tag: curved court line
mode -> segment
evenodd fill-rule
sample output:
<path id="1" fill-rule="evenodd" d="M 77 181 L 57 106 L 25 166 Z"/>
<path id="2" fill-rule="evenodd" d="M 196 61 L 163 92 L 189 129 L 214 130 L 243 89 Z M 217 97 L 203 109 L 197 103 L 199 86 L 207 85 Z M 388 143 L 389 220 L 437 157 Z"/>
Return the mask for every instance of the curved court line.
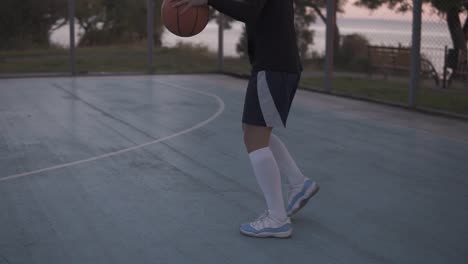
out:
<path id="1" fill-rule="evenodd" d="M 171 135 L 152 141 L 137 145 L 127 148 L 93 157 L 72 162 L 32 171 L 11 175 L 6 177 L 0 178 L 0 182 L 11 180 L 45 172 L 73 166 L 94 161 L 114 156 L 136 150 L 144 147 L 162 142 L 196 130 L 206 125 L 216 119 L 223 112 L 225 108 L 225 104 L 223 100 L 215 94 L 207 92 L 199 91 L 189 88 L 179 86 L 159 81 L 155 81 L 155 82 L 180 89 L 185 90 L 204 95 L 213 98 L 217 101 L 219 109 L 211 116 L 207 119 L 191 127 Z"/>

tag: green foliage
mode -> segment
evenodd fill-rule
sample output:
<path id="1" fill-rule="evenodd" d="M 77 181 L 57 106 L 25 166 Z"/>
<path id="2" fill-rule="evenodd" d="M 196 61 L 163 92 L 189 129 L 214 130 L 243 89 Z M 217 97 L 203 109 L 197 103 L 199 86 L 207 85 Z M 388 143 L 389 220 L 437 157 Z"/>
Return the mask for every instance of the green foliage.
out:
<path id="1" fill-rule="evenodd" d="M 460 12 L 462 12 L 464 8 L 464 5 L 468 4 L 465 2 L 467 1 L 459 0 L 430 0 L 431 3 L 433 7 L 440 11 L 444 13 L 446 13 L 452 8 L 456 9 Z"/>
<path id="2" fill-rule="evenodd" d="M 117 43 L 121 44 L 138 42 L 146 39 L 147 9 L 146 0 L 81 0 L 77 8 L 76 14 L 78 22 L 85 32 L 79 44 L 81 46 L 106 45 L 113 43 Z M 163 30 L 163 26 L 161 20 L 161 9 L 162 0 L 154 0 L 154 16 L 155 14 L 154 25 L 155 33 L 153 38 L 156 45 L 160 47 L 160 41 Z"/>
<path id="3" fill-rule="evenodd" d="M 310 7 L 326 8 L 327 0 L 295 0 L 296 4 L 302 5 Z M 341 13 L 344 12 L 343 6 L 346 4 L 348 0 L 336 0 L 337 2 L 337 11 Z"/>
<path id="4" fill-rule="evenodd" d="M 76 22 L 84 29 L 84 33 L 78 45 L 85 46 L 104 44 L 118 44 L 138 42 L 146 38 L 147 11 L 146 0 L 76 0 Z M 0 49 L 13 49 L 50 46 L 50 33 L 67 22 L 68 16 L 67 12 L 68 0 L 25 0 L 21 1 L 13 0 L 2 0 L 0 6 Z M 155 33 L 153 38 L 157 46 L 161 44 L 160 40 L 163 30 L 163 26 L 161 22 L 160 11 L 162 0 L 154 0 L 154 25 Z"/>
<path id="5" fill-rule="evenodd" d="M 14 0 L 2 0 L 0 4 L 0 49 L 20 49 L 34 46 L 49 47 L 49 38 L 51 30 L 55 24 L 66 16 L 66 6 L 67 2 L 62 0 L 24 0 L 20 1 Z"/>
<path id="6" fill-rule="evenodd" d="M 462 54 L 455 59 L 454 65 L 462 65 L 463 68 L 468 66 L 468 0 L 423 0 L 423 3 L 429 4 L 438 12 L 440 16 L 445 17 L 449 29 L 450 35 L 454 49 Z M 357 0 L 356 5 L 365 6 L 371 9 L 375 9 L 385 4 L 386 4 L 393 9 L 404 12 L 409 11 L 412 7 L 412 0 Z M 461 21 L 460 13 L 464 12 L 467 13 L 464 22 Z"/>
<path id="7" fill-rule="evenodd" d="M 348 70 L 357 71 L 364 71 L 368 68 L 368 63 L 367 46 L 370 44 L 368 40 L 365 36 L 358 34 L 353 34 L 349 35 L 346 35 L 342 37 L 338 54 L 337 55 L 337 65 Z"/>
<path id="8" fill-rule="evenodd" d="M 302 1 L 295 1 L 295 26 L 297 37 L 297 43 L 301 57 L 302 58 L 306 58 L 308 54 L 309 48 L 313 43 L 314 31 L 310 29 L 310 25 L 316 21 L 316 17 L 314 13 L 310 12 L 310 8 Z"/>
<path id="9" fill-rule="evenodd" d="M 248 46 L 247 33 L 245 26 L 244 27 L 241 34 L 241 35 L 237 44 L 236 45 L 236 50 L 238 54 L 239 54 L 241 58 L 247 58 L 248 55 L 247 44 Z"/>
<path id="10" fill-rule="evenodd" d="M 354 3 L 357 5 L 367 7 L 372 10 L 374 10 L 380 7 L 385 4 L 387 4 L 389 8 L 404 12 L 409 10 L 412 6 L 412 1 L 410 0 L 359 0 Z M 426 2 L 430 0 L 422 0 Z"/>

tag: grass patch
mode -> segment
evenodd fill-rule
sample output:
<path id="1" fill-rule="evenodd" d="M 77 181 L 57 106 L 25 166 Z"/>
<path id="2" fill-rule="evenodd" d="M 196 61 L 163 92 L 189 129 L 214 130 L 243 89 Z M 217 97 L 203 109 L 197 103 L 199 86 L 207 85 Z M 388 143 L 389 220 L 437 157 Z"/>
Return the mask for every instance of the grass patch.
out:
<path id="1" fill-rule="evenodd" d="M 17 51 L 0 51 L 0 73 L 33 73 L 56 72 L 63 72 L 68 70 L 68 51 L 63 49 L 31 49 L 33 50 Z"/>
<path id="2" fill-rule="evenodd" d="M 79 73 L 106 72 L 147 72 L 147 48 L 143 45 L 128 46 L 90 47 L 77 49 L 77 69 Z M 215 72 L 218 66 L 217 55 L 210 52 L 206 47 L 183 44 L 179 44 L 172 48 L 154 48 L 154 63 L 156 73 L 168 74 L 177 73 L 206 73 Z M 34 49 L 23 51 L 0 51 L 0 74 L 6 74 L 68 72 L 68 50 L 58 48 L 49 48 L 47 49 Z M 407 104 L 408 86 L 406 82 L 378 79 L 369 79 L 358 77 L 344 77 L 336 76 L 333 81 L 334 93 L 374 99 L 402 104 Z M 426 108 L 461 114 L 468 116 L 468 90 L 464 89 L 457 90 L 453 89 L 444 90 L 428 87 L 422 88 L 418 95 L 418 106 Z M 250 66 L 247 59 L 230 58 L 226 57 L 224 61 L 224 68 L 226 72 L 241 74 L 250 74 Z M 323 88 L 323 76 L 319 74 L 313 77 L 303 77 L 300 84 L 304 87 Z M 305 72 L 321 71 L 312 63 L 304 62 Z"/>
<path id="3" fill-rule="evenodd" d="M 77 60 L 77 71 L 80 73 L 97 72 L 147 72 L 148 68 L 147 63 L 147 50 L 145 46 L 111 46 L 109 47 L 91 47 L 77 48 L 76 52 Z M 154 53 L 154 64 L 156 73 L 202 73 L 213 72 L 217 70 L 217 57 L 215 53 L 210 53 L 206 47 L 200 46 L 194 46 L 183 44 L 179 44 L 175 47 L 171 48 L 155 48 Z M 68 50 L 62 49 L 44 49 L 40 50 L 12 51 L 0 51 L 0 73 L 6 74 L 11 73 L 44 73 L 65 72 L 69 72 L 69 57 Z M 235 71 L 240 71 L 249 64 L 238 59 L 230 58 L 226 58 L 226 63 Z"/>
<path id="4" fill-rule="evenodd" d="M 406 105 L 408 102 L 408 84 L 400 81 L 366 79 L 347 77 L 335 77 L 333 81 L 333 93 L 338 94 L 355 96 L 356 97 L 367 98 Z M 423 86 L 417 95 L 419 107 L 455 113 L 468 116 L 468 90 L 454 89 L 449 89 L 445 90 L 428 87 Z M 310 87 L 313 88 L 323 87 L 323 78 L 315 77 L 305 78 L 301 81 L 301 85 L 306 88 Z"/>

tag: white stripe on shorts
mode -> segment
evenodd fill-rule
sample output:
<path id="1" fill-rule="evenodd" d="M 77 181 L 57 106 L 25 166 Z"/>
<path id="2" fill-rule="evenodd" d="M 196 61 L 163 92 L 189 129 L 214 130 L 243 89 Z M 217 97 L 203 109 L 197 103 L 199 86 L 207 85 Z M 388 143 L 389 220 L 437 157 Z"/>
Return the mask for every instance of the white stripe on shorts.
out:
<path id="1" fill-rule="evenodd" d="M 265 121 L 268 127 L 280 127 L 284 126 L 281 118 L 271 94 L 269 89 L 265 71 L 259 71 L 257 77 L 257 89 L 260 107 Z"/>

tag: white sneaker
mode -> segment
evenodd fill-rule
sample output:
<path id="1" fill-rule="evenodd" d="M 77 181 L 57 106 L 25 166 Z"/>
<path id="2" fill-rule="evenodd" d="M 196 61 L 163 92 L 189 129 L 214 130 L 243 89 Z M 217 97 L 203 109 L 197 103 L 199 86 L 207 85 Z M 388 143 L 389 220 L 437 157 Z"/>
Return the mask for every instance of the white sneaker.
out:
<path id="1" fill-rule="evenodd" d="M 240 227 L 240 232 L 246 236 L 266 238 L 266 237 L 287 238 L 291 237 L 292 233 L 292 227 L 289 217 L 284 220 L 280 220 L 276 219 L 270 215 L 269 211 L 267 211 L 259 217 L 254 221 L 250 223 L 242 224 Z"/>
<path id="2" fill-rule="evenodd" d="M 318 183 L 309 179 L 306 179 L 303 184 L 290 188 L 288 194 L 288 202 L 286 210 L 288 217 L 290 217 L 295 214 L 305 206 L 309 200 L 311 198 L 319 191 L 320 187 Z"/>

